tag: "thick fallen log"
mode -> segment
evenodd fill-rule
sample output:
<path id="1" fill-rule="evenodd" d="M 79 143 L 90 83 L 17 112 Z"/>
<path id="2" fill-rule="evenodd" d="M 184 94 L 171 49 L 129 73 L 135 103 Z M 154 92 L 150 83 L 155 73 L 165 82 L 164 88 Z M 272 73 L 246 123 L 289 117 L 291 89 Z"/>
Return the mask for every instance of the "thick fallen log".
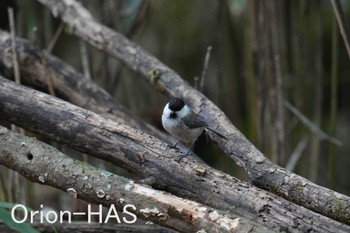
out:
<path id="1" fill-rule="evenodd" d="M 5 119 L 28 130 L 69 146 L 81 151 L 113 163 L 137 174 L 144 178 L 155 187 L 168 191 L 176 195 L 187 198 L 218 209 L 228 211 L 247 218 L 270 228 L 281 230 L 296 231 L 304 231 L 311 230 L 326 232 L 332 232 L 335 228 L 339 232 L 345 232 L 350 230 L 350 226 L 345 225 L 296 205 L 282 198 L 238 180 L 197 161 L 189 157 L 183 159 L 180 164 L 176 161 L 178 153 L 167 148 L 167 144 L 143 132 L 101 116 L 40 92 L 16 84 L 0 77 L 0 118 Z"/>
<path id="2" fill-rule="evenodd" d="M 202 230 L 209 232 L 269 232 L 267 228 L 259 226 L 252 222 L 197 203 L 192 201 L 177 197 L 163 191 L 154 190 L 148 186 L 136 183 L 132 180 L 119 176 L 71 158 L 63 154 L 54 148 L 33 138 L 29 138 L 0 126 L 0 163 L 20 173 L 27 179 L 37 183 L 54 187 L 66 192 L 72 196 L 89 202 L 107 207 L 107 215 L 102 217 L 102 206 L 99 207 L 101 214 L 97 219 L 104 224 L 113 222 L 134 224 L 138 218 L 150 221 L 160 225 L 174 229 L 181 232 L 195 232 Z M 63 210 L 55 211 L 58 223 L 62 221 L 61 214 Z M 93 217 L 86 211 L 87 219 Z M 31 215 L 27 212 L 27 217 Z M 40 213 L 39 216 L 46 214 Z M 95 210 L 92 212 L 100 212 Z"/>

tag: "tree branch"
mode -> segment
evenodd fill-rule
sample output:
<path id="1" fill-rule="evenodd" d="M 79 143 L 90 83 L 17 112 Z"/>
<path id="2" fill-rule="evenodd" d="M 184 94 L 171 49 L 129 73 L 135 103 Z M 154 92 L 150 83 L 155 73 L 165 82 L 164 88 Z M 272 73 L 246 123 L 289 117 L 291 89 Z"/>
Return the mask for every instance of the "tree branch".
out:
<path id="1" fill-rule="evenodd" d="M 54 148 L 33 138 L 29 138 L 1 127 L 0 128 L 0 163 L 18 172 L 28 179 L 34 182 L 47 185 L 52 186 L 68 193 L 75 191 L 73 196 L 91 203 L 100 204 L 107 207 L 114 205 L 118 211 L 122 212 L 126 204 L 131 204 L 137 208 L 133 211 L 130 207 L 129 211 L 133 212 L 140 218 L 183 232 L 196 232 L 202 229 L 212 232 L 230 232 L 234 231 L 241 232 L 253 231 L 258 232 L 267 232 L 268 230 L 242 218 L 238 218 L 234 216 L 188 200 L 183 199 L 162 191 L 158 191 L 144 185 L 136 183 L 129 179 L 121 177 L 104 170 L 96 168 L 83 162 L 72 159 L 63 154 Z"/>
<path id="2" fill-rule="evenodd" d="M 188 198 L 220 210 L 226 210 L 249 219 L 253 219 L 270 228 L 287 229 L 291 231 L 307 229 L 313 229 L 324 232 L 331 232 L 335 229 L 344 230 L 350 230 L 350 226 L 344 225 L 291 203 L 284 199 L 249 185 L 188 157 L 183 159 L 181 163 L 175 162 L 179 154 L 172 150 L 167 149 L 167 145 L 159 140 L 147 134 L 122 124 L 107 119 L 94 113 L 80 108 L 45 94 L 16 84 L 0 77 L 0 118 L 6 119 L 23 127 L 28 130 L 65 144 L 81 151 L 113 163 L 137 174 L 144 178 L 154 180 L 154 187 L 161 188 L 179 196 Z"/>
<path id="3" fill-rule="evenodd" d="M 106 117 L 142 130 L 159 138 L 165 141 L 171 142 L 170 137 L 148 124 L 138 118 L 128 110 L 121 104 L 93 81 L 84 79 L 83 75 L 75 70 L 73 67 L 47 52 L 43 52 L 36 46 L 25 39 L 17 38 L 16 40 L 19 68 L 22 75 L 22 83 L 43 91 L 48 92 L 48 85 L 46 75 L 50 76 L 53 82 L 53 86 L 57 97 L 84 108 L 100 114 Z M 8 77 L 13 77 L 14 73 L 13 53 L 11 49 L 11 34 L 0 29 L 0 73 Z M 47 61 L 45 65 L 41 62 L 44 60 Z"/>
<path id="4" fill-rule="evenodd" d="M 13 67 L 15 79 L 16 84 L 17 83 L 21 83 L 20 74 L 19 70 L 17 54 L 16 35 L 15 25 L 13 13 L 13 9 L 9 7 L 8 10 L 9 21 L 10 25 L 12 46 L 11 47 L 13 55 Z"/>
<path id="5" fill-rule="evenodd" d="M 346 196 L 321 186 L 317 185 L 302 177 L 288 171 L 271 162 L 248 140 L 236 129 L 222 111 L 201 93 L 192 88 L 179 77 L 180 76 L 167 67 L 154 57 L 132 42 L 120 34 L 95 21 L 89 12 L 77 2 L 64 0 L 60 1 L 50 0 L 37 0 L 50 9 L 54 16 L 58 16 L 71 27 L 73 33 L 95 47 L 118 59 L 122 62 L 130 69 L 139 74 L 139 76 L 150 82 L 156 90 L 169 95 L 180 97 L 186 100 L 197 113 L 201 113 L 213 126 L 217 126 L 222 133 L 229 139 L 227 140 L 221 139 L 212 135 L 212 139 L 217 142 L 223 151 L 233 159 L 241 166 L 244 166 L 254 185 L 271 191 L 290 200 L 316 212 L 345 223 L 350 224 L 350 198 Z"/>
<path id="6" fill-rule="evenodd" d="M 344 144 L 339 140 L 331 136 L 326 133 L 319 127 L 295 107 L 292 104 L 285 100 L 284 102 L 284 106 L 294 114 L 313 134 L 319 138 L 319 140 L 327 140 L 331 143 L 338 146 L 342 146 Z"/>
<path id="7" fill-rule="evenodd" d="M 349 58 L 350 60 L 350 51 L 349 36 L 349 32 L 347 27 L 346 22 L 341 5 L 340 1 L 338 0 L 331 0 L 331 1 L 333 8 L 338 24 L 346 49 Z"/>

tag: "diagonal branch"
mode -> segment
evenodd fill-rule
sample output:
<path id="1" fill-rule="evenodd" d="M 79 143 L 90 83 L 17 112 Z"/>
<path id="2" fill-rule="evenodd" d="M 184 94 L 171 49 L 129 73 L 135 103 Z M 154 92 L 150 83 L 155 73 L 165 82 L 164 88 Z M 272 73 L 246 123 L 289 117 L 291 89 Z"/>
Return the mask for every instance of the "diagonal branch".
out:
<path id="1" fill-rule="evenodd" d="M 288 101 L 284 101 L 284 106 L 294 114 L 306 127 L 310 129 L 310 131 L 316 135 L 320 140 L 327 140 L 335 145 L 340 146 L 344 145 L 343 144 L 340 140 L 329 135 L 320 129 L 320 128 L 295 107 L 290 103 Z"/>
<path id="2" fill-rule="evenodd" d="M 248 140 L 236 129 L 222 111 L 201 93 L 192 88 L 185 82 L 172 70 L 167 67 L 154 57 L 132 42 L 120 34 L 95 21 L 89 12 L 77 2 L 72 0 L 64 0 L 60 1 L 50 0 L 38 0 L 52 11 L 53 15 L 60 18 L 71 27 L 73 33 L 93 46 L 120 60 L 130 69 L 137 73 L 146 80 L 158 91 L 173 96 L 181 97 L 187 101 L 196 111 L 201 113 L 205 117 L 225 135 L 230 140 L 224 140 L 213 136 L 213 140 L 217 142 L 223 151 L 233 159 L 240 165 L 244 166 L 253 184 L 257 186 L 271 191 L 305 207 L 329 217 L 350 224 L 350 198 L 331 190 L 317 185 L 302 177 L 288 171 L 271 162 Z M 327 203 L 327 208 L 322 207 Z"/>
<path id="3" fill-rule="evenodd" d="M 346 49 L 349 58 L 350 60 L 350 49 L 349 36 L 349 32 L 344 15 L 341 5 L 340 1 L 338 0 L 331 0 L 331 1 L 333 8 L 338 24 Z"/>

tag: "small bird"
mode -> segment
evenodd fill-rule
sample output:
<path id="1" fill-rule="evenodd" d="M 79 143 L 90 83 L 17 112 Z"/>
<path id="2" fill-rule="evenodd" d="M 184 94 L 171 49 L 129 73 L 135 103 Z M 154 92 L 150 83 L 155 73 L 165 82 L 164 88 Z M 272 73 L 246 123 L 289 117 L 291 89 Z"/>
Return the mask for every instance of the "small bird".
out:
<path id="1" fill-rule="evenodd" d="M 166 131 L 171 135 L 177 140 L 175 144 L 168 147 L 176 149 L 176 145 L 181 141 L 186 144 L 188 148 L 187 152 L 180 157 L 178 161 L 180 161 L 183 157 L 187 156 L 189 152 L 191 147 L 204 130 L 209 130 L 215 133 L 222 138 L 226 139 L 226 137 L 212 128 L 210 128 L 206 121 L 200 116 L 193 112 L 185 103 L 182 99 L 178 98 L 171 98 L 169 102 L 165 105 L 162 116 L 162 124 Z"/>

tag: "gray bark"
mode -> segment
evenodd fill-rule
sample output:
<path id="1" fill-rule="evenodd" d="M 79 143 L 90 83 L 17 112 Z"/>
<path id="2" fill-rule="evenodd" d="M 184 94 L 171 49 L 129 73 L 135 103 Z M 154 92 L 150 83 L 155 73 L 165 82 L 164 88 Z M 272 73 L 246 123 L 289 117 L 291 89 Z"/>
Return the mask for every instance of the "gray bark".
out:
<path id="1" fill-rule="evenodd" d="M 195 232 L 200 230 L 204 230 L 208 232 L 267 232 L 267 228 L 259 226 L 252 222 L 197 203 L 189 200 L 183 199 L 162 191 L 155 190 L 143 184 L 136 183 L 132 180 L 115 175 L 105 170 L 96 168 L 83 162 L 73 159 L 63 154 L 54 148 L 33 138 L 29 138 L 21 134 L 15 133 L 0 126 L 0 163 L 18 172 L 28 179 L 34 182 L 55 187 L 68 193 L 72 196 L 86 201 L 91 203 L 100 204 L 107 207 L 114 205 L 119 213 L 121 222 L 124 221 L 121 214 L 128 203 L 135 206 L 135 210 L 129 207 L 128 211 L 136 214 L 139 218 L 154 222 L 154 223 L 174 229 L 181 232 Z M 125 217 L 128 221 L 132 221 L 136 219 L 130 215 Z M 112 212 L 113 216 L 117 213 Z"/>
<path id="2" fill-rule="evenodd" d="M 294 232 L 307 230 L 312 231 L 332 232 L 335 228 L 340 232 L 350 231 L 350 227 L 308 210 L 275 195 L 240 181 L 195 160 L 190 157 L 182 159 L 181 163 L 176 162 L 179 153 L 168 149 L 165 143 L 143 132 L 117 122 L 112 121 L 94 113 L 45 94 L 16 84 L 0 77 L 0 117 L 7 120 L 28 130 L 92 155 L 113 163 L 137 174 L 149 181 L 153 181 L 153 186 L 218 209 L 228 211 L 255 221 L 270 228 Z"/>

